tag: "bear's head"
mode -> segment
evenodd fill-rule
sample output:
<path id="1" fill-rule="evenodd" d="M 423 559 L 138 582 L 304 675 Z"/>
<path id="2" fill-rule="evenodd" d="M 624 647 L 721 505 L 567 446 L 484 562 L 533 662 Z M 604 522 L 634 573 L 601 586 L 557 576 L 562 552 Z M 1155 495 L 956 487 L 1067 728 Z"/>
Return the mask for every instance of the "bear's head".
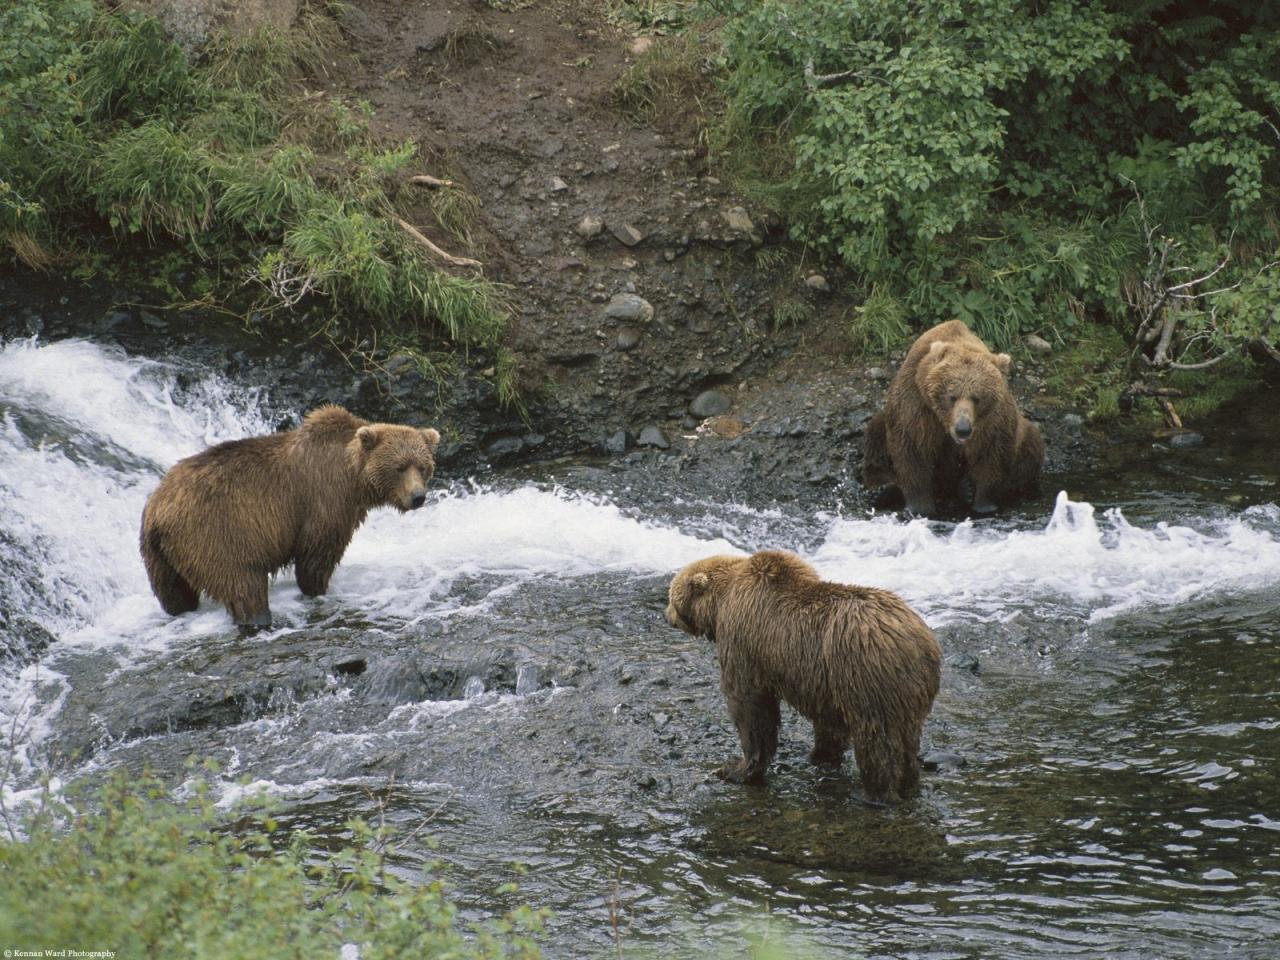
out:
<path id="1" fill-rule="evenodd" d="M 916 380 L 940 422 L 957 444 L 963 445 L 972 440 L 986 417 L 999 405 L 1008 402 L 1007 374 L 1012 360 L 1008 354 L 993 354 L 988 351 L 944 341 L 935 341 L 921 362 Z"/>
<path id="2" fill-rule="evenodd" d="M 427 487 L 434 473 L 434 453 L 440 439 L 439 433 L 431 428 L 421 429 L 402 425 L 375 423 L 362 426 L 356 431 L 353 446 L 358 447 L 359 467 L 370 499 L 374 504 L 393 506 L 403 512 L 420 508 L 425 501 Z"/>
<path id="3" fill-rule="evenodd" d="M 813 567 L 793 554 L 780 551 L 765 550 L 749 556 L 718 555 L 694 562 L 680 570 L 671 581 L 666 616 L 668 624 L 694 636 L 706 636 L 714 641 L 718 613 L 722 602 L 755 604 L 773 591 L 805 586 L 820 579 Z"/>
<path id="4" fill-rule="evenodd" d="M 690 564 L 679 571 L 670 582 L 666 618 L 669 624 L 693 636 L 706 636 L 714 640 L 717 601 L 716 590 L 749 558 L 720 555 L 703 559 Z"/>

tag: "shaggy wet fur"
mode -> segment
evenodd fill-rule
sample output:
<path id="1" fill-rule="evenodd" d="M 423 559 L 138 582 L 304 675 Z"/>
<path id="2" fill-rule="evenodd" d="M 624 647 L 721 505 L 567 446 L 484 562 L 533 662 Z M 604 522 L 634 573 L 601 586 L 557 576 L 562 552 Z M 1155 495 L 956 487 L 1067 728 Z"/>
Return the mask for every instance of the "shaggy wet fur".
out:
<path id="1" fill-rule="evenodd" d="M 1006 354 L 995 354 L 959 320 L 937 325 L 916 340 L 888 390 L 884 411 L 869 419 L 864 432 L 863 480 L 869 490 L 888 484 L 900 488 L 909 510 L 925 516 L 935 515 L 940 504 L 959 498 L 964 487 L 972 486 L 972 510 L 985 515 L 1035 490 L 1044 459 L 1044 446 L 1038 428 L 1020 413 L 1006 382 L 1011 358 Z"/>
<path id="2" fill-rule="evenodd" d="M 140 546 L 152 588 L 165 611 L 174 615 L 197 609 L 201 592 L 224 604 L 236 623 L 248 626 L 269 625 L 268 584 L 271 575 L 293 563 L 300 590 L 309 597 L 323 594 L 354 533 L 372 507 L 389 505 L 405 511 L 421 506 L 434 471 L 433 453 L 440 437 L 436 430 L 366 422 L 335 405 L 313 410 L 297 430 L 223 443 L 176 463 L 149 498 L 143 511 Z"/>
<path id="3" fill-rule="evenodd" d="M 868 798 L 879 801 L 907 798 L 918 787 L 919 745 L 922 729 L 940 685 L 941 650 L 931 630 L 901 599 L 891 592 L 822 581 L 811 566 L 788 552 L 764 551 L 749 557 L 715 556 L 688 565 L 675 576 L 669 588 L 668 623 L 692 635 L 705 635 L 716 643 L 723 691 L 742 746 L 743 757 L 720 770 L 725 780 L 760 784 L 777 749 L 781 700 L 790 704 L 813 723 L 815 743 L 809 760 L 818 764 L 839 764 L 851 744 Z"/>

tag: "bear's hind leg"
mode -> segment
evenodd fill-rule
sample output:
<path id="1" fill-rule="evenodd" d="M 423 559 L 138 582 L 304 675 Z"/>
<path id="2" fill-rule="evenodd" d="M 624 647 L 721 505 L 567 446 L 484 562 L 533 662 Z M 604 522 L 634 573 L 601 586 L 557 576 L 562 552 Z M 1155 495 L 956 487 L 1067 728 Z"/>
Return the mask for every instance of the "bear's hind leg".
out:
<path id="1" fill-rule="evenodd" d="M 763 784 L 768 766 L 776 753 L 780 723 L 780 710 L 777 698 L 765 693 L 753 693 L 745 695 L 730 694 L 726 691 L 729 702 L 730 714 L 737 728 L 743 754 L 742 759 L 728 763 L 718 771 L 719 776 L 729 782 L 748 784 Z"/>
<path id="2" fill-rule="evenodd" d="M 899 742 L 886 739 L 883 733 L 859 732 L 854 736 L 854 750 L 865 793 L 870 800 L 877 802 L 892 802 L 906 775 L 902 769 L 902 756 Z"/>
<path id="3" fill-rule="evenodd" d="M 833 723 L 827 720 L 815 720 L 813 724 L 815 742 L 808 761 L 815 765 L 841 765 L 848 743 L 847 731 L 842 723 Z"/>
<path id="4" fill-rule="evenodd" d="M 250 574 L 244 575 L 226 597 L 221 597 L 231 617 L 242 630 L 250 631 L 270 626 L 272 621 L 268 601 L 268 577 L 264 574 Z"/>
<path id="5" fill-rule="evenodd" d="M 199 604 L 199 594 L 168 560 L 161 549 L 161 537 L 155 530 L 147 532 L 142 539 L 142 551 L 145 565 L 152 590 L 165 612 L 171 615 L 177 615 L 196 610 Z"/>

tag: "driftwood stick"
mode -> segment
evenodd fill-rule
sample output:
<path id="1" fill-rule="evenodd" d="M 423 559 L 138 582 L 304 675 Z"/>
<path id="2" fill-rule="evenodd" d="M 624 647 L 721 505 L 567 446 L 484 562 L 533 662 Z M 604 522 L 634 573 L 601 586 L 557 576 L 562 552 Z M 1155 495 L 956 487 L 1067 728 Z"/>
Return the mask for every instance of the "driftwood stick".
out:
<path id="1" fill-rule="evenodd" d="M 441 179 L 427 175 L 416 175 L 408 179 L 409 183 L 435 189 L 436 188 L 449 187 L 453 186 L 453 180 Z"/>
<path id="2" fill-rule="evenodd" d="M 1160 406 L 1167 424 L 1170 427 L 1177 430 L 1183 429 L 1183 423 L 1172 403 L 1167 397 L 1160 396 L 1156 398 L 1156 402 Z"/>
<path id="3" fill-rule="evenodd" d="M 408 222 L 400 218 L 395 218 L 395 222 L 412 238 L 427 248 L 432 254 L 445 263 L 452 266 L 482 268 L 483 264 L 479 261 L 468 258 L 457 257 L 444 251 Z"/>

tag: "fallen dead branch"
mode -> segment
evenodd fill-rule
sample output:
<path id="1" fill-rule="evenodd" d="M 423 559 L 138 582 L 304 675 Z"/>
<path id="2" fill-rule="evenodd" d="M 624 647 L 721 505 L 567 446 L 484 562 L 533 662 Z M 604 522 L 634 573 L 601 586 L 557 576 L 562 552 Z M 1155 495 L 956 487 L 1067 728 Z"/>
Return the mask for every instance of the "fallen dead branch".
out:
<path id="1" fill-rule="evenodd" d="M 468 267 L 482 269 L 483 265 L 480 261 L 469 258 L 458 257 L 448 253 L 439 247 L 412 225 L 401 218 L 395 218 L 395 222 L 411 237 L 426 248 L 430 253 L 443 262 L 451 266 Z"/>

